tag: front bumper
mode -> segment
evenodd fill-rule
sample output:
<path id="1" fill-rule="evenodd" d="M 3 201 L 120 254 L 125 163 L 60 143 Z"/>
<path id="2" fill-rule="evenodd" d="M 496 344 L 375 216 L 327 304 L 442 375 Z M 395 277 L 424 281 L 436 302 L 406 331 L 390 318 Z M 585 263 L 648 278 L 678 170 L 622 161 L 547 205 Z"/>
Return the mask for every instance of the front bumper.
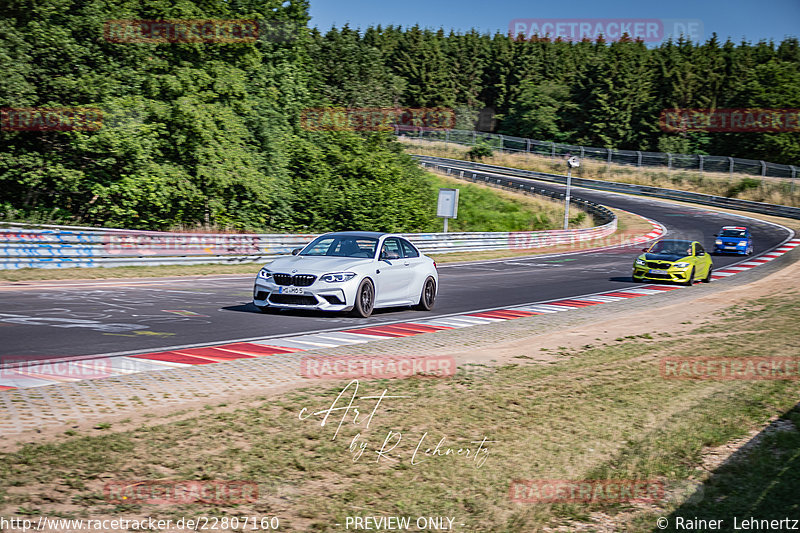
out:
<path id="1" fill-rule="evenodd" d="M 719 254 L 731 254 L 746 255 L 749 248 L 749 246 L 738 246 L 738 245 L 734 247 L 722 245 L 724 246 L 715 245 L 714 249 L 714 253 Z"/>
<path id="2" fill-rule="evenodd" d="M 261 308 L 265 307 L 329 311 L 333 312 L 352 310 L 354 303 L 359 280 L 357 277 L 349 281 L 338 283 L 327 283 L 318 279 L 311 286 L 301 287 L 277 285 L 272 281 L 264 280 L 258 277 L 254 285 L 253 298 L 254 305 Z M 294 294 L 302 290 L 301 294 Z"/>
<path id="3" fill-rule="evenodd" d="M 666 269 L 665 274 L 651 272 L 655 269 L 644 266 L 635 265 L 633 269 L 633 279 L 637 281 L 647 280 L 649 281 L 672 282 L 687 282 L 692 271 L 692 266 L 684 268 L 675 268 L 673 267 Z"/>

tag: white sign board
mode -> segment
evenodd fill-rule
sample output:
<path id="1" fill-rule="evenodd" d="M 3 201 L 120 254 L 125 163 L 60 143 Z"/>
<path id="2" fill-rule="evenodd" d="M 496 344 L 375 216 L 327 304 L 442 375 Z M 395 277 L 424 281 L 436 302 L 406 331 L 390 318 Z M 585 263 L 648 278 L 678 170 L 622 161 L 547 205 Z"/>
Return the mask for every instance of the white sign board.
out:
<path id="1" fill-rule="evenodd" d="M 458 189 L 446 188 L 440 188 L 439 192 L 437 208 L 437 216 L 447 218 L 457 218 L 459 191 Z"/>
<path id="2" fill-rule="evenodd" d="M 567 161 L 568 165 L 573 168 L 576 168 L 580 166 L 580 161 L 577 157 L 573 156 L 567 159 Z"/>

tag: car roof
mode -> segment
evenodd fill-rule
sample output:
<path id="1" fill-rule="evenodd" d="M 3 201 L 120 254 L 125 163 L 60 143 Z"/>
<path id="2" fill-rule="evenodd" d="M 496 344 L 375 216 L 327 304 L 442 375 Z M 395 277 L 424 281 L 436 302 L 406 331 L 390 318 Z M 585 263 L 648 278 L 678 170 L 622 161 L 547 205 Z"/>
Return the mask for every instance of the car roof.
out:
<path id="1" fill-rule="evenodd" d="M 696 241 L 687 240 L 679 239 L 663 239 L 659 241 L 656 242 L 674 242 L 692 244 L 690 243 L 698 242 Z"/>
<path id="2" fill-rule="evenodd" d="M 383 232 L 357 231 L 340 231 L 338 232 L 332 232 L 324 234 L 324 236 L 341 236 L 360 237 L 375 238 L 379 238 L 388 234 Z"/>

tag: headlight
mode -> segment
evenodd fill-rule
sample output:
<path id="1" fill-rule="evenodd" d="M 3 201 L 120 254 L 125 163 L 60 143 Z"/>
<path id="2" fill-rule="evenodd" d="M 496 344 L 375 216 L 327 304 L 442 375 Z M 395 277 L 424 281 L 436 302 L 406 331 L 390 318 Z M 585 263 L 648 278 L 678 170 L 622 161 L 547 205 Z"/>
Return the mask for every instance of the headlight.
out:
<path id="1" fill-rule="evenodd" d="M 336 273 L 329 273 L 322 276 L 321 277 L 322 280 L 329 283 L 344 282 L 349 280 L 356 276 L 356 274 L 352 272 L 338 272 Z"/>
<path id="2" fill-rule="evenodd" d="M 747 245 L 747 241 L 745 240 L 739 242 L 739 246 L 745 246 Z"/>
<path id="3" fill-rule="evenodd" d="M 635 262 L 636 265 L 641 266 L 646 266 L 646 262 L 644 260 L 637 258 Z"/>
<path id="4" fill-rule="evenodd" d="M 715 242 L 716 245 L 721 245 L 724 243 L 719 239 L 718 238 Z"/>
<path id="5" fill-rule="evenodd" d="M 268 280 L 272 278 L 272 272 L 266 269 L 267 268 L 262 268 L 259 272 L 257 277 L 265 280 Z"/>
<path id="6" fill-rule="evenodd" d="M 686 262 L 677 262 L 679 263 L 674 263 L 673 266 L 675 268 L 686 268 L 690 266 L 690 263 Z"/>

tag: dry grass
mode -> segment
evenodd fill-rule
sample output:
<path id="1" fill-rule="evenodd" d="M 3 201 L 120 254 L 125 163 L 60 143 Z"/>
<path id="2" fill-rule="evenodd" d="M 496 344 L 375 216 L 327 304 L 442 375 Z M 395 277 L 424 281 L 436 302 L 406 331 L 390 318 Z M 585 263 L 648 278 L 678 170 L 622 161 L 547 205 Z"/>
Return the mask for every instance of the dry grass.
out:
<path id="1" fill-rule="evenodd" d="M 583 159 L 581 166 L 572 174 L 576 177 L 674 189 L 726 197 L 800 207 L 800 186 L 795 186 L 793 194 L 789 180 L 774 178 L 763 178 L 740 174 L 716 173 L 685 170 L 662 170 L 646 167 L 639 168 L 615 164 L 608 164 L 588 159 Z M 494 156 L 483 159 L 484 163 L 547 173 L 564 174 L 564 163 L 562 159 L 554 159 L 536 154 L 495 152 Z M 457 144 L 422 140 L 399 137 L 400 141 L 406 145 L 409 152 L 417 154 L 458 159 L 467 159 L 466 154 L 469 148 Z M 752 179 L 760 182 L 757 187 L 740 189 L 743 183 L 753 183 Z"/>
<path id="2" fill-rule="evenodd" d="M 663 380 L 658 371 L 658 360 L 665 355 L 685 354 L 724 357 L 754 355 L 795 356 L 800 336 L 795 292 L 763 299 L 711 316 L 699 329 L 656 340 L 660 331 L 578 349 L 560 349 L 543 363 L 535 343 L 520 349 L 515 363 L 461 372 L 452 378 L 361 382 L 355 403 L 364 414 L 373 410 L 376 400 L 363 398 L 388 391 L 368 428 L 364 416 L 356 424 L 353 413 L 335 412 L 327 425 L 321 425 L 322 414 L 302 420 L 301 415 L 331 407 L 344 384 L 312 387 L 233 411 L 210 407 L 192 418 L 115 433 L 113 426 L 51 444 L 26 446 L 15 453 L 0 454 L 0 515 L 100 518 L 278 515 L 282 531 L 341 531 L 347 516 L 446 516 L 455 518 L 461 531 L 542 531 L 545 526 L 565 525 L 570 532 L 589 524 L 597 514 L 612 518 L 618 531 L 652 531 L 655 517 L 681 508 L 688 484 L 703 481 L 709 474 L 698 469 L 704 449 L 737 439 L 776 414 L 791 410 L 800 391 L 799 382 L 732 382 Z M 508 499 L 512 479 L 656 479 L 677 490 L 655 506 L 622 503 L 553 505 L 515 503 Z M 236 506 L 201 504 L 166 505 L 114 504 L 104 501 L 103 487 L 108 481 L 152 479 L 251 480 L 260 484 L 258 502 Z M 740 505 L 760 498 L 763 487 L 738 484 L 732 479 L 714 486 L 715 500 L 705 502 L 709 513 L 731 494 Z M 786 463 L 784 455 L 760 455 L 759 472 L 800 479 L 796 462 Z M 443 439 L 442 448 L 475 448 L 486 437 L 482 466 L 470 456 L 424 454 Z M 795 493 L 769 493 L 772 509 L 796 505 Z M 731 335 L 710 344 L 702 335 L 710 330 Z M 382 447 L 393 459 L 377 460 Z M 410 463 L 419 442 L 423 442 L 414 464 Z M 353 389 L 336 406 L 346 406 Z M 334 435 L 340 420 L 345 420 L 335 439 Z"/>

